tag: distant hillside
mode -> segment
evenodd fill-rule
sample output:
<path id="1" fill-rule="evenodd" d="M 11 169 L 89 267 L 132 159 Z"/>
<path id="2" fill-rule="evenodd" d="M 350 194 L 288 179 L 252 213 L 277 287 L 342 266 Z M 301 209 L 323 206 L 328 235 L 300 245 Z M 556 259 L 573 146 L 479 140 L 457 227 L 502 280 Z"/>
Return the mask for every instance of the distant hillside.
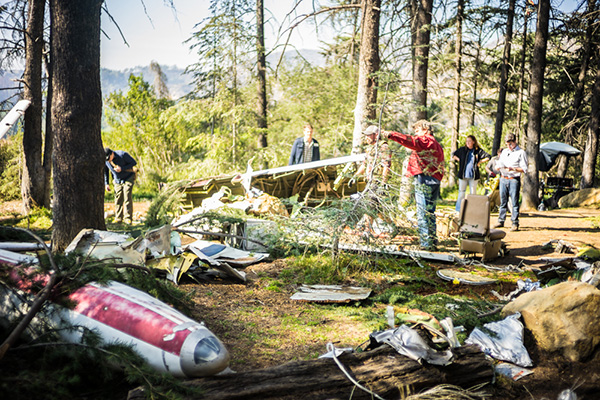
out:
<path id="1" fill-rule="evenodd" d="M 0 88 L 3 90 L 0 90 L 0 102 L 3 102 L 18 93 L 19 83 L 14 80 L 20 79 L 23 71 L 17 71 L 13 73 L 12 72 L 2 71 L 2 74 L 0 76 Z M 4 90 L 8 88 L 16 88 L 14 89 Z M 17 99 L 11 103 L 15 104 Z"/>
<path id="2" fill-rule="evenodd" d="M 152 84 L 154 80 L 154 75 L 150 70 L 149 66 L 138 66 L 122 70 L 114 70 L 103 68 L 101 70 L 101 85 L 103 97 L 118 90 L 126 92 L 128 88 L 128 79 L 131 74 L 138 76 L 142 75 L 144 80 Z M 163 71 L 167 77 L 167 85 L 173 99 L 177 99 L 188 94 L 192 89 L 192 78 L 189 74 L 184 74 L 184 69 L 174 66 L 161 66 Z M 291 64 L 305 61 L 314 66 L 321 66 L 325 65 L 325 58 L 319 51 L 307 49 L 297 50 L 291 48 L 287 48 L 283 63 Z M 14 81 L 22 76 L 22 71 L 17 71 L 11 72 L 5 71 L 0 77 L 0 88 L 18 87 L 18 83 Z M 280 58 L 281 52 L 270 54 L 267 58 L 267 62 L 271 68 L 275 68 Z M 3 101 L 17 93 L 16 89 L 14 90 L 0 90 L 0 102 Z"/>
<path id="3" fill-rule="evenodd" d="M 128 87 L 128 79 L 131 74 L 138 76 L 142 75 L 145 81 L 152 84 L 154 80 L 154 73 L 151 72 L 149 66 L 142 67 L 139 66 L 119 71 L 101 68 L 101 83 L 103 96 L 119 90 L 126 92 Z M 172 98 L 177 99 L 189 93 L 192 89 L 192 77 L 183 73 L 184 69 L 173 66 L 161 66 L 163 72 L 167 78 L 167 85 Z"/>

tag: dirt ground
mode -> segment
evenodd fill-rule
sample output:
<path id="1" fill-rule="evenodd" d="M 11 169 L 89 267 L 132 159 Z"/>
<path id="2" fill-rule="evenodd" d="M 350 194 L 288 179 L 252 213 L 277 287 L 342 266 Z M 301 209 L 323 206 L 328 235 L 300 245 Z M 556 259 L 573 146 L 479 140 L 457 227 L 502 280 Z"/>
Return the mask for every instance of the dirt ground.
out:
<path id="1" fill-rule="evenodd" d="M 366 340 L 371 332 L 365 328 L 359 328 L 351 319 L 329 318 L 316 315 L 304 332 L 286 336 L 286 319 L 309 315 L 313 309 L 306 303 L 290 301 L 290 295 L 294 292 L 294 287 L 283 287 L 275 290 L 267 285 L 270 278 L 276 279 L 286 267 L 286 260 L 276 260 L 271 262 L 257 264 L 246 268 L 248 282 L 241 284 L 227 280 L 206 282 L 201 284 L 185 283 L 180 287 L 191 294 L 195 303 L 194 318 L 205 323 L 226 345 L 232 356 L 231 368 L 239 372 L 278 365 L 289 361 L 313 358 L 325 352 L 326 343 L 332 341 L 339 347 L 356 347 Z M 556 258 L 565 256 L 545 247 L 545 243 L 555 239 L 561 239 L 577 246 L 588 244 L 600 248 L 600 209 L 581 208 L 521 214 L 519 232 L 510 232 L 508 223 L 505 241 L 510 252 L 507 256 L 487 263 L 494 266 L 521 265 L 524 269 L 535 268 L 544 264 L 541 258 Z M 565 389 L 574 389 L 580 399 L 596 399 L 600 390 L 600 356 L 584 363 L 571 363 L 560 358 L 530 350 L 530 354 L 534 362 L 533 374 L 514 382 L 501 378 L 494 387 L 491 399 L 557 399 L 558 394 Z M 448 294 L 463 294 L 467 292 L 491 297 L 489 287 L 483 286 L 442 285 Z M 141 217 L 147 209 L 149 203 L 136 203 L 133 211 Z M 496 285 L 493 289 L 505 295 L 515 287 L 505 284 Z M 18 212 L 19 204 L 1 204 L 0 213 L 4 214 L 12 207 Z M 457 248 L 449 244 L 440 250 L 454 252 Z M 318 328 L 327 327 L 327 336 Z M 385 310 L 383 305 L 381 310 L 373 310 L 383 315 Z M 112 205 L 107 204 L 106 210 L 110 211 Z M 438 268 L 448 268 L 447 264 Z"/>

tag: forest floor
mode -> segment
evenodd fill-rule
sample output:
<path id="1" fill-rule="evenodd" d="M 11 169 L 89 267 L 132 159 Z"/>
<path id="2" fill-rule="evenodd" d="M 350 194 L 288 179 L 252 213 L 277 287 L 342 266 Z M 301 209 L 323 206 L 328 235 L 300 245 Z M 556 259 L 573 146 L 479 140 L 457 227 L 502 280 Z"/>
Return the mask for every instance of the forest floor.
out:
<path id="1" fill-rule="evenodd" d="M 192 291 L 196 304 L 195 317 L 205 322 L 210 329 L 225 342 L 232 355 L 232 370 L 245 371 L 278 365 L 289 361 L 312 358 L 325 352 L 326 343 L 332 341 L 339 347 L 355 347 L 367 340 L 370 330 L 350 319 L 338 316 L 332 307 L 330 315 L 315 314 L 315 319 L 307 323 L 306 332 L 286 331 L 285 320 L 312 313 L 312 307 L 306 303 L 289 300 L 296 287 L 283 287 L 278 291 L 270 290 L 263 277 L 277 278 L 286 268 L 286 259 L 246 267 L 248 282 L 241 284 L 228 281 L 182 285 L 183 290 Z M 520 231 L 512 232 L 507 228 L 506 243 L 510 251 L 507 256 L 488 263 L 493 266 L 521 265 L 525 269 L 536 268 L 546 263 L 540 259 L 545 257 L 556 258 L 566 256 L 547 249 L 543 245 L 551 240 L 562 239 L 576 246 L 587 244 L 600 248 L 600 231 L 597 225 L 600 218 L 600 209 L 568 209 L 522 214 L 520 221 Z M 501 380 L 495 387 L 492 399 L 556 399 L 561 390 L 574 388 L 580 399 L 594 399 L 600 392 L 600 356 L 585 363 L 572 363 L 559 357 L 532 352 L 531 356 L 534 362 L 533 373 L 514 383 L 507 380 Z M 492 286 L 443 285 L 445 294 L 480 296 L 494 300 L 490 292 L 493 288 L 503 295 L 515 288 L 505 283 Z M 432 267 L 437 268 L 448 268 L 447 264 Z M 386 307 L 382 307 L 378 312 L 384 315 Z M 261 339 L 249 339 L 257 334 Z M 269 309 L 268 313 L 259 310 Z"/>
<path id="2" fill-rule="evenodd" d="M 229 280 L 218 280 L 199 283 L 181 283 L 180 287 L 191 295 L 195 304 L 192 317 L 205 323 L 225 344 L 232 356 L 231 368 L 239 372 L 269 367 L 296 360 L 312 359 L 326 352 L 326 344 L 331 341 L 339 347 L 356 347 L 367 340 L 374 327 L 356 321 L 333 306 L 294 301 L 289 298 L 296 290 L 296 285 L 272 285 L 288 267 L 289 259 L 277 259 L 246 267 L 247 282 L 243 284 Z M 586 243 L 600 249 L 600 209 L 578 208 L 540 212 L 522 213 L 520 220 L 520 230 L 512 233 L 508 222 L 506 241 L 510 254 L 485 264 L 498 267 L 519 266 L 526 270 L 536 268 L 545 264 L 542 258 L 557 258 L 566 256 L 554 252 L 553 248 L 543 245 L 552 240 L 561 239 L 578 247 Z M 584 363 L 573 363 L 556 356 L 538 352 L 528 347 L 534 364 L 533 373 L 515 382 L 500 378 L 491 391 L 492 399 L 556 399 L 563 389 L 574 389 L 580 399 L 595 399 L 600 391 L 600 355 Z M 514 289 L 514 283 L 502 281 L 494 285 L 479 286 L 455 285 L 432 276 L 439 281 L 435 286 L 422 288 L 423 293 L 441 291 L 449 295 L 470 296 L 494 300 L 491 289 L 505 295 Z M 135 203 L 134 211 L 142 216 L 150 203 Z M 18 203 L 0 205 L 0 216 L 10 212 L 10 207 L 18 208 Z M 439 251 L 457 254 L 457 247 L 447 243 Z M 385 314 L 385 305 L 374 306 L 373 313 Z M 395 283 L 383 280 L 379 286 L 382 290 Z M 432 268 L 450 268 L 447 264 L 430 264 Z M 299 330 L 297 321 L 304 321 Z"/>

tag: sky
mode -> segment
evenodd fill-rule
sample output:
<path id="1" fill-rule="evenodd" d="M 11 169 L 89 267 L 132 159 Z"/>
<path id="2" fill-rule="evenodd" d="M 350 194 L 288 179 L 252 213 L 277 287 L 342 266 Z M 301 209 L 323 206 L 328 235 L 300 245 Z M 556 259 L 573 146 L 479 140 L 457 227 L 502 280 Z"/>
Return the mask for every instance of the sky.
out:
<path id="1" fill-rule="evenodd" d="M 147 66 L 152 60 L 156 61 L 162 66 L 176 66 L 184 68 L 196 61 L 196 56 L 190 52 L 189 45 L 183 43 L 191 37 L 195 25 L 208 16 L 210 0 L 173 0 L 177 13 L 164 4 L 165 0 L 105 0 L 105 6 L 120 28 L 129 45 L 125 44 L 114 22 L 103 11 L 101 24 L 104 33 L 101 39 L 101 66 L 108 69 L 121 70 L 138 66 Z M 265 37 L 267 50 L 273 47 L 277 35 L 276 31 L 294 5 L 299 1 L 300 3 L 296 10 L 299 15 L 311 12 L 313 3 L 327 4 L 327 0 L 265 0 Z M 314 25 L 309 18 L 292 33 L 290 43 L 298 49 L 320 49 L 320 39 L 326 41 L 335 35 L 325 24 L 319 27 L 318 36 Z M 576 4 L 585 0 L 552 0 L 552 5 L 565 11 L 573 9 Z"/>
<path id="2" fill-rule="evenodd" d="M 125 44 L 115 24 L 105 12 L 102 13 L 101 25 L 104 33 L 101 39 L 101 67 L 116 70 L 148 65 L 153 60 L 164 66 L 177 66 L 183 68 L 195 62 L 196 56 L 190 52 L 189 45 L 183 42 L 190 38 L 196 24 L 209 16 L 209 0 L 173 0 L 177 13 L 164 4 L 164 0 L 105 0 L 105 6 L 120 28 L 129 46 Z M 270 20 L 265 29 L 266 49 L 273 48 L 277 34 L 276 30 L 297 0 L 265 0 L 265 21 Z M 319 44 L 314 25 L 305 22 L 292 34 L 291 43 L 299 49 L 319 49 Z M 313 0 L 302 0 L 297 12 L 301 14 L 310 12 Z M 320 28 L 320 37 L 326 36 L 327 32 Z"/>

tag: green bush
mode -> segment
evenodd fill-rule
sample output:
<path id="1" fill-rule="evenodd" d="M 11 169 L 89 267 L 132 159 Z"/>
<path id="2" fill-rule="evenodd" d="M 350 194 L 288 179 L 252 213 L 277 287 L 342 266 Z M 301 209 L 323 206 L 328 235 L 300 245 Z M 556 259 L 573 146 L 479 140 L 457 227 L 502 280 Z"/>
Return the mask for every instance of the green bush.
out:
<path id="1" fill-rule="evenodd" d="M 0 201 L 10 201 L 20 199 L 21 176 L 20 171 L 21 167 L 20 162 L 20 157 L 22 153 L 22 135 L 20 134 L 8 138 L 8 139 L 0 141 Z"/>

